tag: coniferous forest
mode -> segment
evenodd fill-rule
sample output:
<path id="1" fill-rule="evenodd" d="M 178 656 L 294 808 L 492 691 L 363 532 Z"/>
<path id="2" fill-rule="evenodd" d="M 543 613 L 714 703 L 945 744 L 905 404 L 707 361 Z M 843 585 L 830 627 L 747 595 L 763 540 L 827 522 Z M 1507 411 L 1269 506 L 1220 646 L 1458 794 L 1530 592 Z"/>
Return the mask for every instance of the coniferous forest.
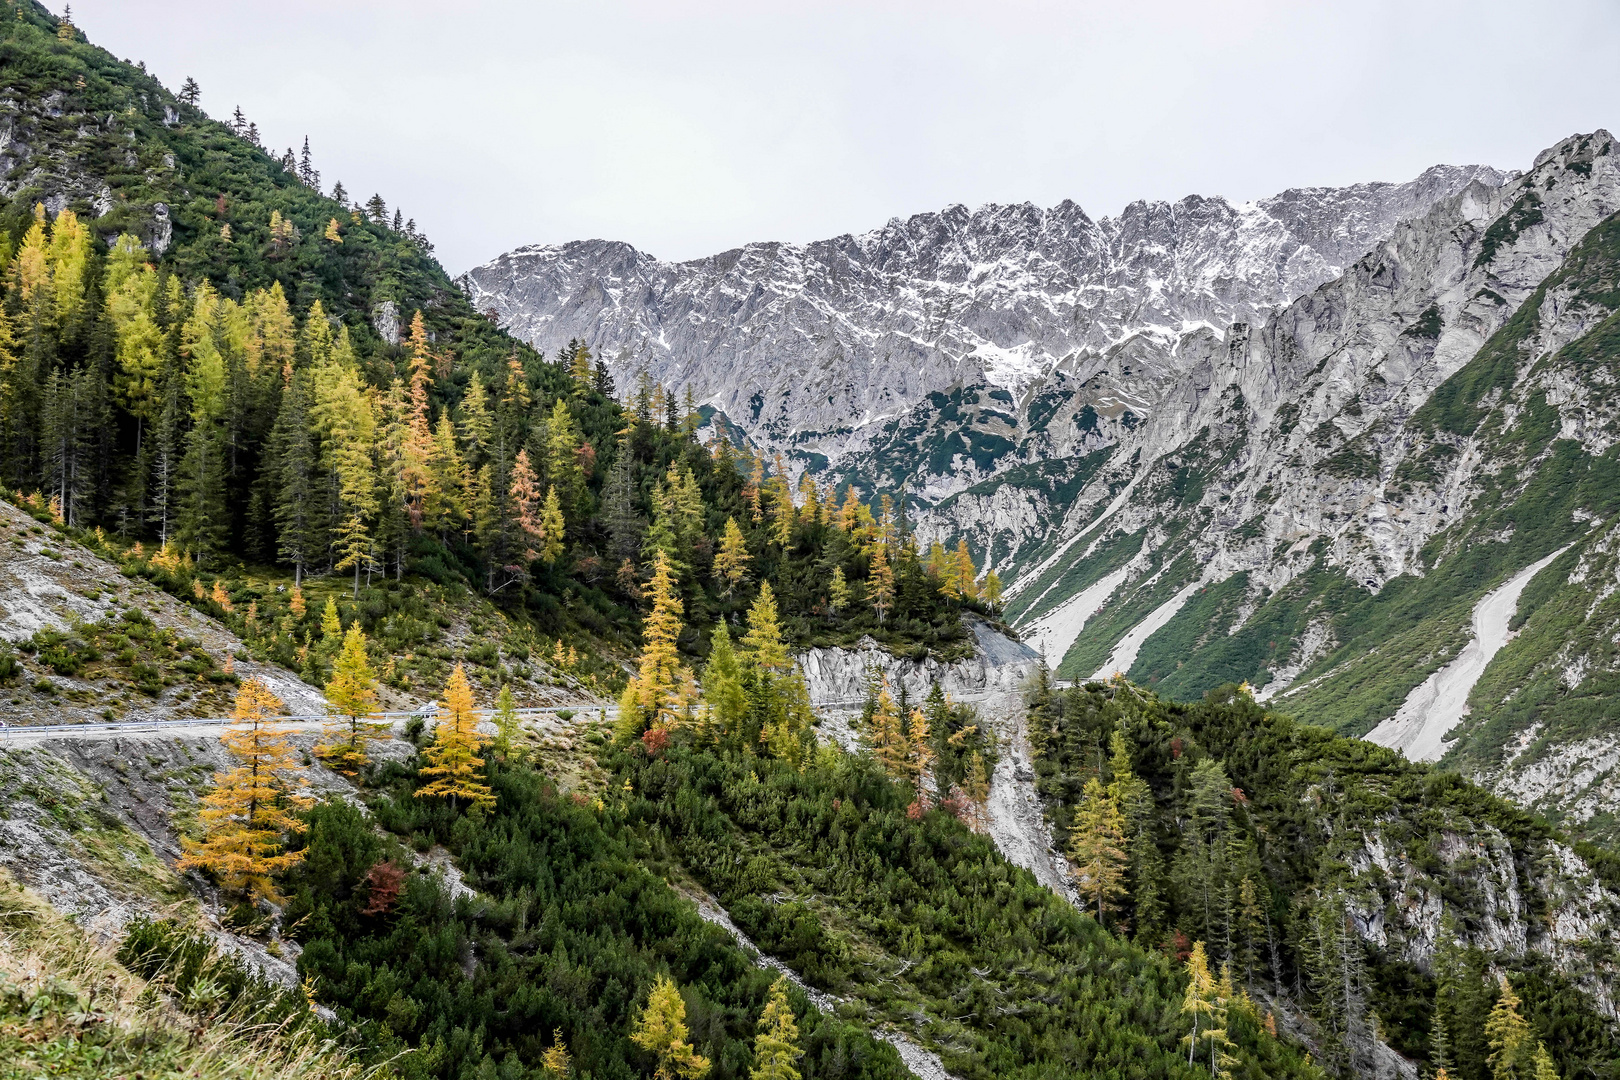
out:
<path id="1" fill-rule="evenodd" d="M 923 1044 L 959 1080 L 1367 1076 L 1384 1067 L 1370 1048 L 1388 1046 L 1436 1077 L 1496 1080 L 1620 1077 L 1620 1042 L 1579 979 L 1530 955 L 1488 954 L 1449 935 L 1428 968 L 1364 943 L 1354 928 L 1388 897 L 1358 894 L 1346 869 L 1368 819 L 1439 877 L 1431 846 L 1458 814 L 1499 829 L 1527 883 L 1556 837 L 1545 825 L 1455 778 L 1267 712 L 1240 686 L 1176 704 L 1117 680 L 1057 691 L 1041 673 L 1026 700 L 1040 796 L 1073 871 L 1076 904 L 1003 856 L 991 834 L 991 780 L 1010 751 L 983 715 L 934 687 L 922 700 L 872 674 L 852 750 L 827 734 L 793 652 L 872 640 L 900 660 L 972 658 L 978 624 L 1000 625 L 1001 585 L 967 547 L 918 542 L 903 492 L 834 488 L 753 447 L 723 419 L 642 375 L 621 386 L 585 341 L 546 356 L 504 332 L 453 285 L 407 212 L 324 181 L 311 148 L 274 152 L 247 118 L 210 119 L 191 81 L 177 95 L 30 0 L 7 0 L 0 35 L 10 138 L 0 217 L 0 482 L 6 502 L 236 632 L 249 656 L 323 688 L 331 715 L 321 737 L 299 744 L 271 687 L 153 624 L 136 605 L 102 623 L 38 632 L 15 647 L 62 676 L 119 656 L 148 697 L 160 697 L 176 668 L 232 698 L 225 767 L 189 795 L 173 865 L 234 931 L 297 974 L 278 988 L 212 948 L 182 917 L 131 920 L 117 959 L 163 994 L 160 1021 L 181 1031 L 229 1020 L 258 1049 L 304 1053 L 285 1076 L 398 1076 L 413 1080 L 897 1080 L 910 1074 L 895 1042 Z M 0 967 L 0 1048 L 28 1065 L 12 1075 L 142 1075 L 142 1044 L 65 990 L 16 985 Z M 532 658 L 522 638 L 589 693 L 596 713 L 549 742 L 526 731 L 514 705 L 512 673 Z M 474 640 L 494 610 L 519 636 L 443 650 L 438 633 L 469 612 Z M 438 702 L 434 725 L 414 717 L 397 740 L 379 715 L 389 692 Z M 1609 887 L 1620 887 L 1612 856 L 1580 848 Z M 0 686 L 21 683 L 13 647 L 0 645 Z M 342 778 L 343 797 L 309 783 L 317 762 Z M 738 937 L 700 915 L 697 902 L 722 907 Z M 1449 879 L 1462 919 L 1484 903 Z M 160 1075 L 234 1076 L 219 1062 Z M 738 935 L 784 966 L 763 967 Z"/>

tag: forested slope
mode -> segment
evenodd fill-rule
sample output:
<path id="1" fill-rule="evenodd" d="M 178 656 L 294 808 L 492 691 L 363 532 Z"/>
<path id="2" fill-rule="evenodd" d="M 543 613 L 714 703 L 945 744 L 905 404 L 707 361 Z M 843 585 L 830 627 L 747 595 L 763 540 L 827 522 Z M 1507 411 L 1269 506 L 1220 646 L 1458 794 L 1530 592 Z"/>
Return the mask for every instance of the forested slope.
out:
<path id="1" fill-rule="evenodd" d="M 743 612 L 769 581 L 795 644 L 851 643 L 869 633 L 892 649 L 956 657 L 972 649 L 958 612 L 996 603 L 965 552 L 919 551 L 902 513 L 809 485 L 792 492 L 782 468 L 698 445 L 696 412 L 645 380 L 619 402 L 605 368 L 577 343 L 548 359 L 495 328 L 448 281 L 425 239 L 378 195 L 360 205 L 340 188 L 323 189 L 315 164 L 265 152 L 254 129 L 214 119 L 27 1 L 0 29 L 1 116 L 10 136 L 0 168 L 0 483 L 89 545 L 232 625 L 257 654 L 324 682 L 322 617 L 328 597 L 365 626 L 395 689 L 436 688 L 453 660 L 477 663 L 493 688 L 537 652 L 603 694 L 623 685 L 616 659 L 632 650 L 655 553 L 669 557 L 689 619 L 681 649 L 701 656 L 713 621 Z"/>
<path id="2" fill-rule="evenodd" d="M 1607 851 L 1570 843 L 1536 819 L 1453 774 L 1408 762 L 1393 751 L 1294 722 L 1259 706 L 1246 691 L 1228 684 L 1195 704 L 1176 703 L 1120 680 L 1062 691 L 1040 689 L 1031 705 L 1039 788 L 1077 866 L 1087 873 L 1080 890 L 1094 906 L 1101 890 L 1110 923 L 1142 943 L 1176 949 L 1201 939 L 1251 992 L 1310 1015 L 1326 1066 L 1376 1072 L 1375 1036 L 1414 1060 L 1469 1080 L 1493 1078 L 1486 1018 L 1504 994 L 1496 976 L 1507 975 L 1536 1038 L 1546 1044 L 1560 1076 L 1608 1077 L 1620 1070 L 1620 1044 L 1610 1019 L 1616 987 L 1614 922 L 1620 911 L 1620 866 Z"/>

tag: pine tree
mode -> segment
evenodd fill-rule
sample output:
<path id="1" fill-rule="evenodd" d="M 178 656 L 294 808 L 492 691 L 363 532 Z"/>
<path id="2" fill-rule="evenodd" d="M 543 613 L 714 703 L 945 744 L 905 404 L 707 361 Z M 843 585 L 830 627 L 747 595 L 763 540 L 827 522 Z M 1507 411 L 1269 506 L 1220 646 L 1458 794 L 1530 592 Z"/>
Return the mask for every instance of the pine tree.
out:
<path id="1" fill-rule="evenodd" d="M 735 589 L 745 581 L 747 576 L 747 566 L 750 556 L 742 533 L 734 517 L 728 517 L 722 533 L 719 551 L 714 560 L 714 574 L 725 583 L 724 594 L 729 598 Z"/>
<path id="2" fill-rule="evenodd" d="M 184 387 L 190 402 L 191 427 L 185 438 L 185 453 L 180 465 L 180 541 L 195 554 L 199 567 L 228 546 L 228 525 L 225 492 L 225 362 L 216 335 L 221 328 L 224 302 L 206 282 L 197 287 L 191 315 L 182 328 L 182 355 L 187 358 Z"/>
<path id="3" fill-rule="evenodd" d="M 356 619 L 345 634 L 342 650 L 333 665 L 333 674 L 325 689 L 330 712 L 336 723 L 327 729 L 327 742 L 317 749 L 332 768 L 351 776 L 355 775 L 370 761 L 365 749 L 367 742 L 389 738 L 388 725 L 377 723 L 379 708 L 376 676 L 369 662 L 366 636 Z"/>
<path id="4" fill-rule="evenodd" d="M 236 767 L 215 774 L 213 788 L 202 798 L 199 816 L 206 832 L 202 841 L 182 840 L 184 852 L 178 867 L 211 870 L 226 890 L 273 903 L 282 902 L 271 878 L 302 860 L 303 851 L 283 851 L 286 836 L 304 831 L 302 822 L 294 813 L 311 805 L 312 800 L 291 790 L 287 778 L 298 774 L 296 754 L 285 731 L 269 725 L 283 705 L 262 681 L 248 678 L 240 687 L 230 727 L 220 739 L 239 763 Z"/>
<path id="5" fill-rule="evenodd" d="M 636 509 L 634 478 L 632 468 L 632 456 L 627 439 L 621 441 L 603 492 L 600 520 L 608 535 L 608 555 L 619 562 L 640 556 L 646 523 Z"/>
<path id="6" fill-rule="evenodd" d="M 189 76 L 184 80 L 180 93 L 176 97 L 185 104 L 195 108 L 200 98 L 200 89 L 196 80 Z"/>
<path id="7" fill-rule="evenodd" d="M 415 791 L 415 797 L 446 797 L 453 812 L 459 799 L 465 799 L 475 808 L 488 809 L 495 805 L 495 796 L 484 779 L 482 768 L 486 761 L 477 755 L 483 739 L 477 730 L 478 719 L 472 690 L 462 665 L 458 662 L 447 682 L 433 741 L 423 752 L 429 764 L 420 769 L 419 774 L 432 780 Z"/>
<path id="8" fill-rule="evenodd" d="M 466 515 L 467 472 L 457 447 L 453 422 L 447 412 L 442 413 L 433 433 L 429 458 L 429 480 L 424 503 L 425 522 L 435 528 L 442 542 L 461 529 Z"/>
<path id="9" fill-rule="evenodd" d="M 685 1018 L 685 1004 L 676 985 L 667 975 L 659 975 L 651 989 L 647 1003 L 638 1016 L 630 1037 L 633 1042 L 656 1057 L 655 1080 L 699 1080 L 708 1073 L 711 1062 L 696 1053 L 689 1041 Z"/>
<path id="10" fill-rule="evenodd" d="M 315 487 L 316 449 L 309 413 L 309 398 L 306 377 L 289 369 L 282 390 L 280 408 L 270 435 L 267 465 L 273 492 L 273 514 L 277 530 L 277 554 L 295 568 L 295 588 L 300 584 L 304 568 L 324 546 Z"/>
<path id="11" fill-rule="evenodd" d="M 1067 854 L 1080 892 L 1094 903 L 1099 923 L 1106 924 L 1106 911 L 1112 902 L 1124 896 L 1127 859 L 1123 820 L 1116 802 L 1104 789 L 1100 781 L 1094 775 L 1086 784 L 1076 815 Z"/>
<path id="12" fill-rule="evenodd" d="M 787 995 L 787 979 L 780 975 L 771 988 L 765 1008 L 759 1022 L 754 1048 L 755 1063 L 749 1075 L 750 1080 L 800 1080 L 801 1074 L 795 1064 L 803 1053 L 799 1045 L 799 1032 Z"/>

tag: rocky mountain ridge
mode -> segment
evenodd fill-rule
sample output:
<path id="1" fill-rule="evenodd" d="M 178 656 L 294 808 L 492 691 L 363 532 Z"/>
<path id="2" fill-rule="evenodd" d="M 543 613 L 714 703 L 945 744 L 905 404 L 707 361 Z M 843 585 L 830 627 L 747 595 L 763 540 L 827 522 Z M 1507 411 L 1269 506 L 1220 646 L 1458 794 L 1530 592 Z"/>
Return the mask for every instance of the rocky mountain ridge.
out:
<path id="1" fill-rule="evenodd" d="M 1402 219 L 1471 183 L 1498 186 L 1508 175 L 1486 166 L 1435 166 L 1408 183 L 1296 189 L 1249 204 L 1192 195 L 1177 202 L 1134 202 L 1116 218 L 1093 219 L 1071 201 L 1044 210 L 1031 204 L 953 207 L 811 244 L 759 243 L 689 263 L 666 263 L 620 242 L 596 241 L 520 248 L 466 273 L 458 280 L 480 310 L 493 311 L 508 330 L 553 354 L 575 336 L 591 342 L 622 382 L 641 371 L 677 389 L 689 388 L 761 443 L 833 459 L 862 444 L 862 430 L 955 385 L 987 384 L 1017 397 L 1058 366 L 1083 366 L 1131 340 L 1143 357 L 1123 372 L 1118 390 L 1127 400 L 1149 399 L 1173 367 L 1173 342 L 1190 328 L 1251 320 L 1332 278 Z"/>
<path id="2" fill-rule="evenodd" d="M 792 462 L 869 493 L 906 491 L 911 518 L 923 539 L 964 540 L 1011 585 L 1010 617 L 1063 677 L 1122 670 L 1171 694 L 1196 695 L 1220 681 L 1247 679 L 1302 718 L 1360 734 L 1395 716 L 1410 695 L 1469 644 L 1473 605 L 1527 567 L 1574 543 L 1544 571 L 1586 591 L 1587 653 L 1534 645 L 1566 697 L 1605 699 L 1610 657 L 1595 655 L 1606 592 L 1605 499 L 1597 482 L 1614 441 L 1611 348 L 1603 337 L 1613 289 L 1595 232 L 1620 206 L 1613 138 L 1601 130 L 1552 145 L 1522 174 L 1439 167 L 1410 184 L 1292 192 L 1242 208 L 1208 198 L 1134 207 L 1095 223 L 1072 207 L 952 209 L 815 246 L 759 245 L 678 267 L 603 244 L 522 250 L 466 275 L 460 284 L 520 335 L 551 348 L 551 335 L 585 336 L 618 367 L 692 388 L 763 448 L 787 448 Z M 1612 812 L 1601 791 L 1614 757 L 1587 722 L 1558 735 L 1537 719 L 1550 691 L 1507 725 L 1489 702 L 1447 703 L 1478 744 L 1458 757 L 1472 773 L 1558 817 L 1567 803 L 1597 832 Z M 1507 675 L 1549 681 L 1515 659 L 1534 646 L 1527 634 L 1510 639 L 1460 691 L 1511 707 Z M 1511 615 L 1516 633 L 1552 587 L 1536 577 Z"/>

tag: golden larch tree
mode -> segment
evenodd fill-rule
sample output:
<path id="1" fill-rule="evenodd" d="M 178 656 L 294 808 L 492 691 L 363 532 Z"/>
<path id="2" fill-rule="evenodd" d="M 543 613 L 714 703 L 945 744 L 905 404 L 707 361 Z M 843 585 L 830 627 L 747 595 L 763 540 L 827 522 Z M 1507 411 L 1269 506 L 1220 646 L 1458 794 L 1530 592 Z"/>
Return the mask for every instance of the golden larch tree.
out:
<path id="1" fill-rule="evenodd" d="M 563 554 L 566 523 L 559 499 L 556 485 L 550 485 L 543 505 L 541 522 L 542 540 L 539 558 L 549 566 L 553 565 Z"/>
<path id="2" fill-rule="evenodd" d="M 709 1072 L 710 1062 L 696 1052 L 688 1039 L 684 1002 L 676 985 L 667 975 L 659 975 L 655 982 L 646 1005 L 640 1012 L 630 1037 L 633 1042 L 656 1057 L 655 1080 L 698 1080 Z"/>
<path id="3" fill-rule="evenodd" d="M 325 689 L 330 719 L 326 733 L 327 741 L 316 749 L 328 764 L 336 770 L 352 777 L 370 761 L 365 749 L 366 742 L 389 738 L 387 725 L 378 723 L 379 705 L 376 675 L 369 662 L 366 636 L 355 619 L 346 633 L 342 649 L 334 663 L 333 674 Z"/>
<path id="4" fill-rule="evenodd" d="M 840 565 L 834 569 L 829 582 L 829 589 L 828 602 L 831 610 L 835 613 L 841 612 L 847 608 L 851 598 L 850 592 L 843 569 Z"/>
<path id="5" fill-rule="evenodd" d="M 799 1044 L 799 1030 L 788 999 L 786 976 L 780 976 L 772 986 L 758 1025 L 754 1049 L 755 1064 L 749 1075 L 749 1080 L 800 1080 L 801 1074 L 795 1064 L 803 1054 Z"/>
<path id="6" fill-rule="evenodd" d="M 870 741 L 874 756 L 892 779 L 901 779 L 906 775 L 907 759 L 910 747 L 904 731 L 901 717 L 885 681 L 878 690 L 876 703 L 871 720 Z"/>
<path id="7" fill-rule="evenodd" d="M 1095 906 L 1099 923 L 1104 923 L 1107 907 L 1125 893 L 1124 881 L 1127 863 L 1123 818 L 1115 801 L 1104 789 L 1100 781 L 1094 776 L 1086 783 L 1081 804 L 1077 809 L 1068 855 L 1078 890 Z"/>
<path id="8" fill-rule="evenodd" d="M 751 652 L 755 664 L 763 670 L 775 674 L 792 672 L 794 664 L 782 639 L 774 595 L 768 582 L 762 582 L 759 594 L 747 615 L 749 629 L 742 639 L 743 646 Z"/>
<path id="9" fill-rule="evenodd" d="M 737 586 L 741 585 L 747 576 L 747 567 L 750 557 L 743 534 L 734 517 L 728 517 L 721 536 L 719 550 L 714 561 L 714 573 L 724 583 L 724 594 L 729 598 Z"/>
<path id="10" fill-rule="evenodd" d="M 477 755 L 484 739 L 477 730 L 478 718 L 473 693 L 462 665 L 458 662 L 447 683 L 433 742 L 423 752 L 429 763 L 419 774 L 432 780 L 415 791 L 415 797 L 447 797 L 453 810 L 460 798 L 475 806 L 486 809 L 493 807 L 496 799 L 481 773 L 485 760 Z"/>
<path id="11" fill-rule="evenodd" d="M 652 579 L 648 587 L 654 605 L 643 623 L 643 648 L 637 675 L 631 679 L 621 699 L 621 710 L 615 733 L 619 742 L 626 742 L 648 728 L 669 728 L 680 722 L 688 704 L 682 698 L 694 681 L 680 662 L 676 646 L 682 627 L 683 604 L 676 591 L 677 580 L 666 553 L 660 550 L 654 554 Z"/>
<path id="12" fill-rule="evenodd" d="M 293 790 L 288 780 L 302 772 L 286 731 L 271 725 L 283 704 L 261 680 L 252 677 L 241 684 L 230 725 L 220 740 L 240 764 L 215 775 L 212 789 L 202 798 L 199 816 L 206 830 L 203 841 L 182 840 L 184 853 L 178 867 L 210 870 L 227 891 L 248 895 L 252 900 L 282 901 L 271 879 L 301 860 L 304 853 L 283 851 L 286 836 L 303 832 L 304 824 L 295 814 L 313 804 L 310 798 Z"/>
<path id="13" fill-rule="evenodd" d="M 568 1080 L 572 1067 L 572 1059 L 566 1047 L 561 1029 L 555 1029 L 553 1035 L 553 1044 L 542 1054 L 540 1067 L 547 1080 Z"/>

